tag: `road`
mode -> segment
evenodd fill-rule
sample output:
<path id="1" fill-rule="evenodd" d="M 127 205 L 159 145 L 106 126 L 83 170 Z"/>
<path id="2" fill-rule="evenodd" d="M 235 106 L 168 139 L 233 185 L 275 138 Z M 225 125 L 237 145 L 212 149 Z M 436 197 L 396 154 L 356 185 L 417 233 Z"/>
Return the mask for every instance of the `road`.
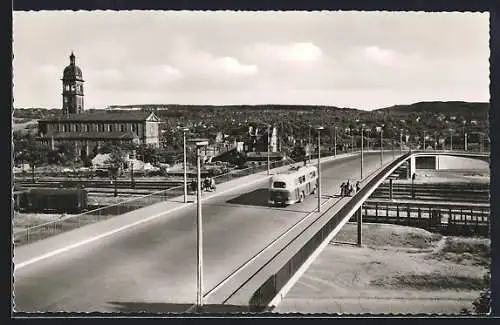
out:
<path id="1" fill-rule="evenodd" d="M 15 311 L 66 311 L 81 312 L 144 311 L 172 312 L 181 311 L 196 300 L 196 205 L 180 211 L 55 256 L 16 270 L 14 288 Z M 209 290 L 239 266 L 315 208 L 317 203 L 317 197 L 310 196 L 302 203 L 282 208 L 268 207 L 266 203 L 268 181 L 264 180 L 248 187 L 213 198 L 203 204 L 204 256 L 204 276 L 205 292 Z M 322 194 L 337 194 L 339 184 L 349 178 L 354 179 L 359 177 L 359 157 L 350 157 L 322 164 Z M 380 156 L 376 154 L 365 154 L 365 175 L 380 167 Z M 386 154 L 384 160 L 389 161 L 393 157 Z"/>

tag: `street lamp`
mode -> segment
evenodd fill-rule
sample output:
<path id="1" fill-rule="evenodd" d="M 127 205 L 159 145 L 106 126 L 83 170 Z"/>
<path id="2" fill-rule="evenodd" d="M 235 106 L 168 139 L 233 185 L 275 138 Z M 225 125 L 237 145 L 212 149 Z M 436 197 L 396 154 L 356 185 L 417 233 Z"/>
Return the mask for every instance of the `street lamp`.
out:
<path id="1" fill-rule="evenodd" d="M 403 129 L 400 129 L 400 152 L 402 152 L 403 136 Z"/>
<path id="2" fill-rule="evenodd" d="M 381 165 L 383 165 L 383 130 L 384 124 L 381 125 L 380 134 L 380 142 L 381 140 L 380 147 L 380 155 Z"/>
<path id="3" fill-rule="evenodd" d="M 183 159 L 184 179 L 184 203 L 187 203 L 187 167 L 186 148 L 186 132 L 189 131 L 189 128 L 184 128 L 182 129 L 183 133 Z"/>
<path id="4" fill-rule="evenodd" d="M 450 133 L 450 151 L 454 150 L 453 149 L 453 129 L 449 129 Z"/>
<path id="5" fill-rule="evenodd" d="M 320 162 L 320 138 L 320 131 L 324 129 L 324 127 L 320 126 L 319 126 L 315 128 L 318 132 L 318 159 L 317 163 L 318 173 L 318 212 L 322 211 L 321 210 L 321 181 Z"/>
<path id="6" fill-rule="evenodd" d="M 309 158 L 309 162 L 311 162 L 311 155 L 312 157 L 311 152 L 311 125 L 309 125 L 309 135 L 308 144 Z"/>
<path id="7" fill-rule="evenodd" d="M 201 196 L 201 159 L 200 157 L 202 148 L 208 146 L 208 141 L 205 139 L 192 139 L 191 142 L 194 142 L 196 146 L 197 166 L 197 305 L 200 310 L 203 305 L 203 247 L 202 224 L 202 219 Z"/>
<path id="8" fill-rule="evenodd" d="M 364 158 L 363 149 L 363 145 L 364 139 L 363 141 L 364 135 L 364 128 L 365 124 L 362 124 L 361 129 L 361 165 L 360 169 L 361 173 L 361 180 L 363 180 L 363 170 Z"/>
<path id="9" fill-rule="evenodd" d="M 337 132 L 337 128 L 335 125 L 334 130 L 334 154 L 335 158 L 337 154 L 337 143 L 336 138 Z"/>
<path id="10" fill-rule="evenodd" d="M 351 152 L 354 152 L 354 140 L 353 136 L 352 131 L 353 130 L 349 129 L 349 132 L 351 140 Z"/>
<path id="11" fill-rule="evenodd" d="M 464 139 L 464 151 L 467 151 L 467 133 L 465 131 L 465 126 L 466 122 L 465 120 L 461 123 L 463 123 L 463 127 Z"/>
<path id="12" fill-rule="evenodd" d="M 269 125 L 268 125 L 267 136 L 268 134 L 267 141 L 268 139 L 267 144 L 267 175 L 270 175 L 270 152 L 269 154 L 270 148 L 270 130 L 271 126 Z"/>

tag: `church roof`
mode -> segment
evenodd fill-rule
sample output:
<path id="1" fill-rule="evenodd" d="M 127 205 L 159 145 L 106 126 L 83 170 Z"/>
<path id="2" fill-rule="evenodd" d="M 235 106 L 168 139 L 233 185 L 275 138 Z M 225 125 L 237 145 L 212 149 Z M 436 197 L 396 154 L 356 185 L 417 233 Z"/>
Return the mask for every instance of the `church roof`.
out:
<path id="1" fill-rule="evenodd" d="M 63 74 L 63 80 L 72 80 L 74 79 L 78 80 L 83 81 L 81 69 L 75 64 L 75 57 L 73 53 L 71 53 L 70 58 L 70 65 L 69 65 L 64 69 Z"/>
<path id="2" fill-rule="evenodd" d="M 65 67 L 63 74 L 63 79 L 66 80 L 70 80 L 74 79 L 83 81 L 82 73 L 81 69 L 77 66 L 75 65 L 67 65 L 69 66 Z"/>
<path id="3" fill-rule="evenodd" d="M 59 140 L 64 140 L 62 139 L 69 140 L 131 140 L 139 137 L 132 132 L 54 132 L 43 137 L 46 138 L 53 138 Z"/>
<path id="4" fill-rule="evenodd" d="M 117 112 L 109 111 L 102 112 L 87 112 L 79 114 L 73 114 L 56 118 L 44 120 L 40 120 L 40 122 L 120 122 L 137 121 L 141 122 L 145 121 L 160 122 L 159 118 L 152 112 L 134 111 Z"/>

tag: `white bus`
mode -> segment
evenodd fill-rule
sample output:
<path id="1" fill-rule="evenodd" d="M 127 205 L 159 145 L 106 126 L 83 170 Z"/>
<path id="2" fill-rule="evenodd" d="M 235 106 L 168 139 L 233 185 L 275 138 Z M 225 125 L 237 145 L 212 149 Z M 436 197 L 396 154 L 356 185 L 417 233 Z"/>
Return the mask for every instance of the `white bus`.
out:
<path id="1" fill-rule="evenodd" d="M 268 204 L 279 204 L 288 205 L 303 201 L 307 195 L 313 194 L 316 192 L 318 175 L 316 166 L 303 166 L 301 167 L 293 167 L 286 172 L 275 175 L 271 178 L 269 189 L 269 197 Z"/>

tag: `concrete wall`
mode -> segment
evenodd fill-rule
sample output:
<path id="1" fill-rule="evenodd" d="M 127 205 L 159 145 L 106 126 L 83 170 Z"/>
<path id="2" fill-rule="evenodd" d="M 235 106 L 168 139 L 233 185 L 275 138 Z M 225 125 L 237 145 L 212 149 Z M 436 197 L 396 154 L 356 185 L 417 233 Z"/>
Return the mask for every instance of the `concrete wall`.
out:
<path id="1" fill-rule="evenodd" d="M 442 170 L 451 169 L 489 169 L 489 164 L 485 161 L 478 159 L 462 157 L 458 157 L 443 155 L 438 155 L 438 169 Z"/>

